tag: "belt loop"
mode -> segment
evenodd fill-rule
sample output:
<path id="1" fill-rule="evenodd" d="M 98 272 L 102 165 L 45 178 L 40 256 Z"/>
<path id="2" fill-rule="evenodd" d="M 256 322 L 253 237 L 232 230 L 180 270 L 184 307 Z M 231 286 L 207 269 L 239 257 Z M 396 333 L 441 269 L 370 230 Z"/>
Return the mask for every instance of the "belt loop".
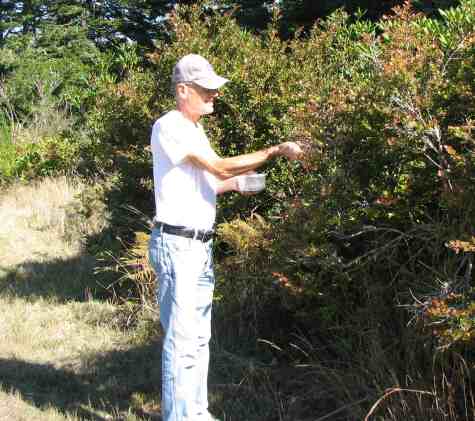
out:
<path id="1" fill-rule="evenodd" d="M 198 236 L 199 231 L 198 229 L 194 229 L 193 241 L 194 240 L 196 240 Z"/>
<path id="2" fill-rule="evenodd" d="M 163 223 L 159 223 L 160 230 L 160 234 L 162 237 L 163 233 L 164 225 Z"/>

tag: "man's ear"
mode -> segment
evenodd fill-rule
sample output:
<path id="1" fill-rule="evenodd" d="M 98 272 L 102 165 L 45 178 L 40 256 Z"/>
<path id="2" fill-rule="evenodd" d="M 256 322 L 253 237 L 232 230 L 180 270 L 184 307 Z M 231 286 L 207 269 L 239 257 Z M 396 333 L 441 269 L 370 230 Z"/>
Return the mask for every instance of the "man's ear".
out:
<path id="1" fill-rule="evenodd" d="M 188 94 L 188 87 L 184 84 L 180 83 L 176 85 L 176 97 L 182 99 L 186 99 Z"/>

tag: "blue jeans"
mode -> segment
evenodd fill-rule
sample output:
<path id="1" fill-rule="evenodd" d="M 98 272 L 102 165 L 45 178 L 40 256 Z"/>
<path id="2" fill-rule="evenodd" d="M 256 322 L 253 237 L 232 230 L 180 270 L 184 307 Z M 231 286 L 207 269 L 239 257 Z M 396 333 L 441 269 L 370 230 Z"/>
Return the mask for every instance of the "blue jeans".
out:
<path id="1" fill-rule="evenodd" d="M 157 299 L 160 311 L 160 321 L 164 331 L 164 339 L 162 353 L 162 421 L 207 421 L 211 419 L 208 412 L 207 383 L 209 359 L 209 342 L 211 335 L 211 313 L 214 284 L 212 253 L 212 241 L 204 242 L 161 232 L 158 227 L 152 231 L 149 247 L 149 257 L 158 279 Z"/>

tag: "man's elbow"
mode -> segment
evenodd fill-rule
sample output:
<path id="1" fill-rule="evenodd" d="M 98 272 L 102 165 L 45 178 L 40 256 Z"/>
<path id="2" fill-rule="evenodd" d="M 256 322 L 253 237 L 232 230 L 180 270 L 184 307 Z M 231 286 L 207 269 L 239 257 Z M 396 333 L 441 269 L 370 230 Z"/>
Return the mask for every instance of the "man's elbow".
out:
<path id="1" fill-rule="evenodd" d="M 209 161 L 201 157 L 194 155 L 189 155 L 188 158 L 193 164 L 207 171 L 213 175 L 220 180 L 225 180 L 233 176 L 233 174 L 226 170 L 222 162 L 222 159 L 217 160 Z"/>
<path id="2" fill-rule="evenodd" d="M 227 170 L 224 164 L 224 160 L 223 159 L 219 159 L 212 162 L 211 161 L 211 165 L 213 169 L 213 173 L 217 178 L 221 180 L 225 180 L 230 178 L 234 176 L 235 175 L 228 170 Z"/>
<path id="3" fill-rule="evenodd" d="M 228 179 L 234 176 L 232 173 L 225 171 L 221 170 L 217 170 L 214 174 L 217 178 L 223 181 Z"/>

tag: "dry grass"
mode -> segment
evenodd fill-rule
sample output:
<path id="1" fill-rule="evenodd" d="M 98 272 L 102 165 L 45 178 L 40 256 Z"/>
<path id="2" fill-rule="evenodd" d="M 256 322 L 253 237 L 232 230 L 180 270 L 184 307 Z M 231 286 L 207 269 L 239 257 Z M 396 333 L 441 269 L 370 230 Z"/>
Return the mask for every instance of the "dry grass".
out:
<path id="1" fill-rule="evenodd" d="M 77 220 L 72 221 L 68 209 L 78 201 L 78 194 L 87 186 L 79 180 L 73 181 L 65 177 L 54 179 L 48 178 L 36 183 L 23 185 L 15 185 L 2 193 L 0 197 L 0 250 L 1 266 L 12 266 L 28 261 L 43 261 L 61 256 L 67 258 L 74 256 L 82 251 L 83 237 L 100 231 L 105 226 L 107 215 L 103 214 L 81 221 L 78 226 L 71 226 L 70 223 L 77 224 Z"/>
<path id="2" fill-rule="evenodd" d="M 93 302 L 72 302 L 65 304 L 52 303 L 48 300 L 40 298 L 32 302 L 28 300 L 5 296 L 1 298 L 2 306 L 0 313 L 0 340 L 3 344 L 0 353 L 0 358 L 12 358 L 59 367 L 66 362 L 80 368 L 81 357 L 100 352 L 106 352 L 115 350 L 116 345 L 124 335 L 120 330 L 101 322 L 101 320 L 112 320 L 117 310 L 112 304 Z"/>
<path id="3" fill-rule="evenodd" d="M 154 364 L 152 347 L 140 347 L 136 339 L 136 332 L 123 330 L 123 309 L 107 302 L 95 301 L 91 295 L 77 293 L 94 282 L 93 275 L 94 258 L 84 252 L 84 238 L 96 234 L 107 225 L 107 214 L 103 207 L 87 219 L 71 213 L 85 184 L 65 178 L 43 180 L 33 185 L 15 185 L 2 192 L 0 202 L 0 342 L 0 420 L 10 421 L 23 420 L 45 421 L 90 419 L 97 420 L 115 419 L 132 420 L 139 419 L 129 407 L 134 398 L 138 381 L 133 370 L 147 362 L 149 367 Z"/>
<path id="4" fill-rule="evenodd" d="M 121 360 L 133 355 L 132 334 L 123 331 L 115 320 L 119 320 L 120 310 L 111 304 L 99 302 L 72 302 L 62 305 L 41 298 L 33 302 L 12 296 L 0 298 L 1 341 L 0 360 L 0 376 L 4 391 L 0 395 L 0 420 L 50 420 L 113 419 L 120 414 L 126 419 L 137 419 L 125 416 L 133 396 L 133 390 L 127 387 L 128 381 L 122 378 L 121 367 L 128 373 L 134 366 Z M 137 355 L 134 362 L 140 361 Z"/>
<path id="5" fill-rule="evenodd" d="M 0 386 L 0 420 L 5 421 L 28 421 L 32 420 L 39 421 L 71 421 L 75 419 L 71 416 L 62 414 L 54 408 L 48 408 L 42 409 L 36 408 L 30 405 L 23 400 L 19 392 L 11 392 L 3 390 Z"/>

